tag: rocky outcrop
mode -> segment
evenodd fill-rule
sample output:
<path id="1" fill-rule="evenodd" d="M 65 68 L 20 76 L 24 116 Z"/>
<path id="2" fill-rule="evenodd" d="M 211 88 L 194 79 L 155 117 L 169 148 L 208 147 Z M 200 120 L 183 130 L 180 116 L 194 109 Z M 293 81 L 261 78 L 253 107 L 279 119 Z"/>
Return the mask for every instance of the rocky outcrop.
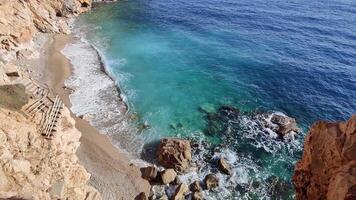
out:
<path id="1" fill-rule="evenodd" d="M 212 174 L 209 174 L 205 176 L 204 181 L 205 186 L 207 190 L 209 190 L 215 188 L 219 186 L 219 180 L 216 175 Z"/>
<path id="2" fill-rule="evenodd" d="M 218 167 L 220 171 L 228 175 L 230 175 L 232 173 L 230 165 L 229 165 L 223 157 L 221 157 L 218 161 Z"/>
<path id="3" fill-rule="evenodd" d="M 0 0 L 0 52 L 4 57 L 6 51 L 16 52 L 21 51 L 21 45 L 30 41 L 37 32 L 56 33 L 63 33 L 67 34 L 70 33 L 68 18 L 87 11 L 91 8 L 91 0 L 40 0 L 42 1 L 34 0 Z"/>
<path id="4" fill-rule="evenodd" d="M 306 137 L 303 155 L 302 159 L 296 164 L 293 180 L 296 191 L 296 200 L 316 199 L 339 200 L 347 200 L 356 199 L 356 115 L 346 122 L 335 123 L 323 122 L 318 122 L 313 125 Z"/>
<path id="5" fill-rule="evenodd" d="M 50 140 L 44 138 L 38 131 L 35 123 L 26 118 L 18 112 L 0 108 L 0 199 L 5 198 L 42 199 L 101 199 L 100 194 L 93 188 L 87 185 L 90 176 L 83 167 L 78 162 L 78 158 L 75 154 L 80 144 L 79 139 L 81 134 L 74 126 L 74 121 L 70 116 L 69 110 L 65 108 L 62 111 L 62 117 L 59 119 L 57 127 L 57 136 Z"/>
<path id="6" fill-rule="evenodd" d="M 190 141 L 186 140 L 171 138 L 166 138 L 162 139 L 158 147 L 157 152 L 157 158 L 161 165 L 168 168 L 173 168 L 176 170 L 181 172 L 188 168 L 190 162 L 192 158 L 191 153 L 191 148 Z"/>
<path id="7" fill-rule="evenodd" d="M 277 126 L 275 129 L 276 133 L 283 137 L 289 133 L 292 132 L 297 132 L 299 131 L 298 126 L 295 119 L 282 114 L 273 113 L 271 117 L 271 122 Z"/>

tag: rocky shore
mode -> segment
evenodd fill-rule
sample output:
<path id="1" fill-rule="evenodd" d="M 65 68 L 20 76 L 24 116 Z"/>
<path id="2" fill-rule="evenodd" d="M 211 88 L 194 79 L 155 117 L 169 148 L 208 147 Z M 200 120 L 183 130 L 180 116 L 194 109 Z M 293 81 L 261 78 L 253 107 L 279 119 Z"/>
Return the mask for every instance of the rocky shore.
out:
<path id="1" fill-rule="evenodd" d="M 65 86 L 64 82 L 73 71 L 70 61 L 61 54 L 64 47 L 72 38 L 57 34 L 70 34 L 72 18 L 90 10 L 93 2 L 112 2 L 89 0 L 46 0 L 42 1 L 30 0 L 0 0 L 0 159 L 0 198 L 47 199 L 168 199 L 180 200 L 187 199 L 199 200 L 206 199 L 211 192 L 216 190 L 235 176 L 234 165 L 225 153 L 223 145 L 209 149 L 204 142 L 178 138 L 162 138 L 155 150 L 156 162 L 140 168 L 134 165 L 126 155 L 116 149 L 108 138 L 88 123 L 92 116 L 83 114 L 76 116 L 68 108 L 74 108 L 68 96 L 76 91 Z M 313 125 L 306 137 L 302 159 L 296 164 L 293 180 L 297 199 L 307 199 L 350 200 L 356 198 L 356 115 L 346 122 L 333 123 L 327 122 L 318 122 Z M 226 132 L 243 129 L 250 134 L 241 139 L 249 143 L 247 149 L 258 146 L 266 152 L 272 153 L 280 150 L 282 144 L 289 144 L 300 131 L 295 120 L 281 113 L 260 113 L 244 116 L 237 108 L 222 105 L 215 113 L 201 109 L 207 120 L 207 126 L 204 133 L 211 136 L 220 135 L 228 144 L 236 139 Z M 23 111 L 24 107 L 36 102 L 36 92 L 31 92 L 25 85 L 13 80 L 27 76 L 41 80 L 40 84 L 47 85 L 53 94 L 59 96 L 64 103 L 60 117 L 56 121 L 53 137 L 47 139 L 39 129 L 41 118 L 40 112 L 49 106 L 40 107 L 39 111 L 30 117 Z M 282 198 L 291 188 L 283 181 L 273 177 L 266 180 L 271 186 L 268 190 L 273 198 Z M 256 182 L 249 185 L 245 183 L 232 183 L 228 189 L 241 191 L 257 188 L 260 183 Z M 102 78 L 111 87 L 110 94 L 115 85 L 107 76 Z M 126 112 L 128 107 L 123 103 L 118 112 L 118 116 Z M 133 145 L 123 142 L 124 148 L 136 150 Z M 122 103 L 119 93 L 116 98 Z M 111 124 L 118 124 L 117 121 L 110 121 Z M 203 155 L 198 153 L 208 149 Z M 93 62 L 100 61 L 96 56 Z M 121 120 L 116 117 L 111 120 Z"/>
<path id="2" fill-rule="evenodd" d="M 127 156 L 116 149 L 105 136 L 101 134 L 86 121 L 73 115 L 67 108 L 71 106 L 68 96 L 71 92 L 64 87 L 64 80 L 71 74 L 71 66 L 69 62 L 60 52 L 71 39 L 65 35 L 70 33 L 71 22 L 75 16 L 90 9 L 92 5 L 91 0 L 85 1 L 80 0 L 60 1 L 14 1 L 2 0 L 0 4 L 0 61 L 0 86 L 2 91 L 0 100 L 1 118 L 1 137 L 4 141 L 1 145 L 1 171 L 0 198 L 51 199 L 132 199 L 142 191 L 148 191 L 148 184 L 140 175 L 139 168 L 132 164 Z M 37 106 L 42 100 L 35 98 L 38 88 L 34 91 L 20 83 L 27 76 L 45 88 L 49 87 L 51 95 L 59 95 L 64 103 L 60 116 L 54 125 L 56 133 L 48 140 L 41 134 L 40 119 L 47 107 Z M 31 110 L 37 109 L 34 120 L 30 120 L 24 113 L 23 107 L 35 106 Z M 15 103 L 20 93 L 20 103 Z M 13 127 L 20 127 L 24 128 L 19 130 Z"/>

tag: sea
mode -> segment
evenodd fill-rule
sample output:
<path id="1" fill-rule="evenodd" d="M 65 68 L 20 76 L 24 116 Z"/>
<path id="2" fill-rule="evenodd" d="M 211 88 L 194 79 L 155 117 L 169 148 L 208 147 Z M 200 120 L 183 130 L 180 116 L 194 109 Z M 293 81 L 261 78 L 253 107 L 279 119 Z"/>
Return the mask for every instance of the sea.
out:
<path id="1" fill-rule="evenodd" d="M 113 143 L 130 154 L 147 161 L 154 162 L 154 147 L 162 137 L 176 137 L 190 139 L 193 144 L 193 159 L 196 164 L 195 170 L 180 176 L 182 182 L 188 183 L 194 180 L 202 180 L 207 173 L 216 173 L 220 181 L 219 187 L 211 191 L 204 191 L 205 199 L 294 199 L 294 189 L 291 181 L 295 164 L 302 154 L 304 137 L 312 124 L 317 120 L 336 121 L 345 120 L 356 113 L 356 2 L 347 0 L 312 1 L 308 0 L 188 0 L 122 0 L 111 4 L 95 4 L 91 12 L 81 15 L 75 23 L 75 33 L 83 44 L 82 48 L 94 48 L 101 57 L 101 63 L 109 78 L 96 77 L 99 72 L 89 72 L 84 76 L 72 77 L 67 84 L 75 84 L 77 80 L 86 79 L 86 84 L 79 84 L 82 94 L 71 96 L 79 102 L 87 98 L 87 104 L 73 104 L 75 113 L 93 117 L 92 123 L 105 133 L 111 136 Z M 295 118 L 301 131 L 284 139 L 266 127 L 273 112 Z M 224 175 L 217 170 L 216 161 L 222 155 L 233 168 L 233 175 Z M 98 86 L 109 85 L 110 78 L 117 91 Z M 116 103 L 121 109 L 115 114 L 101 115 L 115 110 Z M 123 112 L 122 105 L 117 100 L 125 102 L 128 111 Z M 91 65 L 83 65 L 81 70 L 90 70 Z M 120 116 L 126 116 L 126 121 Z"/>

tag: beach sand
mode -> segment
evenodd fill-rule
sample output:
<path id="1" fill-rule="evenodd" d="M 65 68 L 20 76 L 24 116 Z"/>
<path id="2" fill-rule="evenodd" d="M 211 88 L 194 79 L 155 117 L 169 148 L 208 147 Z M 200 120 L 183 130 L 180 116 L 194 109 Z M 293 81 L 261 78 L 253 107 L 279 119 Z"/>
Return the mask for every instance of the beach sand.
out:
<path id="1" fill-rule="evenodd" d="M 150 186 L 148 182 L 141 178 L 141 174 L 139 168 L 131 163 L 127 155 L 118 151 L 110 142 L 107 136 L 103 135 L 86 121 L 71 114 L 75 120 L 77 129 L 82 132 L 82 136 L 80 140 L 81 144 L 77 154 L 81 163 L 91 175 L 90 185 L 96 188 L 101 194 L 104 199 L 134 199 L 140 192 L 144 192 L 148 195 L 150 190 Z M 37 74 L 38 78 L 47 84 L 57 93 L 58 93 L 69 109 L 71 105 L 69 98 L 70 90 L 64 87 L 64 82 L 71 74 L 72 66 L 69 60 L 60 52 L 72 39 L 70 35 L 63 35 L 56 34 L 49 35 L 47 41 L 42 49 L 41 58 L 27 62 L 32 70 L 32 74 Z"/>

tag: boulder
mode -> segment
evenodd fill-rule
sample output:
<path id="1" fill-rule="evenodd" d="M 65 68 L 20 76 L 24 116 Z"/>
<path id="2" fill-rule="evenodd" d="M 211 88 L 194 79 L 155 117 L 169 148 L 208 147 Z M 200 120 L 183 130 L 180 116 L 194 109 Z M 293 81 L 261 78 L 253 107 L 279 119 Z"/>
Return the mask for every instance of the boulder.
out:
<path id="1" fill-rule="evenodd" d="M 149 181 L 156 181 L 157 179 L 158 171 L 156 167 L 152 166 L 148 166 L 148 167 L 141 168 L 140 171 L 141 169 L 142 178 L 143 178 Z"/>
<path id="2" fill-rule="evenodd" d="M 167 195 L 163 195 L 157 200 L 168 200 L 169 199 Z"/>
<path id="3" fill-rule="evenodd" d="M 177 175 L 177 174 L 174 169 L 168 169 L 164 170 L 161 174 L 161 180 L 163 184 L 168 184 L 174 181 Z"/>
<path id="4" fill-rule="evenodd" d="M 145 193 L 143 192 L 140 193 L 140 194 L 136 196 L 134 200 L 148 200 L 148 199 Z"/>
<path id="5" fill-rule="evenodd" d="M 185 199 L 185 195 L 189 192 L 189 189 L 187 185 L 183 183 L 181 184 L 177 187 L 173 196 L 173 200 L 183 200 Z"/>
<path id="6" fill-rule="evenodd" d="M 296 200 L 313 199 L 339 200 L 349 199 L 347 200 L 356 199 L 356 115 L 354 115 L 346 122 L 333 123 L 327 122 L 318 122 L 313 125 L 305 138 L 304 149 L 302 159 L 297 162 L 294 173 L 293 180 L 296 192 Z"/>
<path id="7" fill-rule="evenodd" d="M 279 136 L 284 136 L 289 133 L 293 131 L 296 132 L 299 130 L 295 119 L 282 114 L 278 114 L 274 113 L 271 118 L 271 122 L 279 127 L 276 130 L 277 134 L 281 135 Z"/>
<path id="8" fill-rule="evenodd" d="M 202 191 L 199 181 L 193 181 L 195 182 L 191 183 L 190 188 L 191 191 L 196 192 Z"/>
<path id="9" fill-rule="evenodd" d="M 192 199 L 195 200 L 204 200 L 203 194 L 200 192 L 194 192 L 192 195 Z"/>
<path id="10" fill-rule="evenodd" d="M 174 169 L 177 171 L 181 172 L 188 168 L 189 165 L 192 158 L 191 155 L 191 149 L 190 142 L 187 140 L 178 139 L 174 138 L 165 138 L 161 140 L 157 150 L 157 155 L 159 163 L 165 167 Z"/>
<path id="11" fill-rule="evenodd" d="M 219 180 L 216 175 L 212 174 L 209 174 L 205 176 L 204 181 L 205 186 L 207 190 L 208 190 L 218 187 L 219 183 Z"/>
<path id="12" fill-rule="evenodd" d="M 218 167 L 220 171 L 228 175 L 231 175 L 232 171 L 231 172 L 231 168 L 230 166 L 223 157 L 221 157 L 218 162 Z"/>

